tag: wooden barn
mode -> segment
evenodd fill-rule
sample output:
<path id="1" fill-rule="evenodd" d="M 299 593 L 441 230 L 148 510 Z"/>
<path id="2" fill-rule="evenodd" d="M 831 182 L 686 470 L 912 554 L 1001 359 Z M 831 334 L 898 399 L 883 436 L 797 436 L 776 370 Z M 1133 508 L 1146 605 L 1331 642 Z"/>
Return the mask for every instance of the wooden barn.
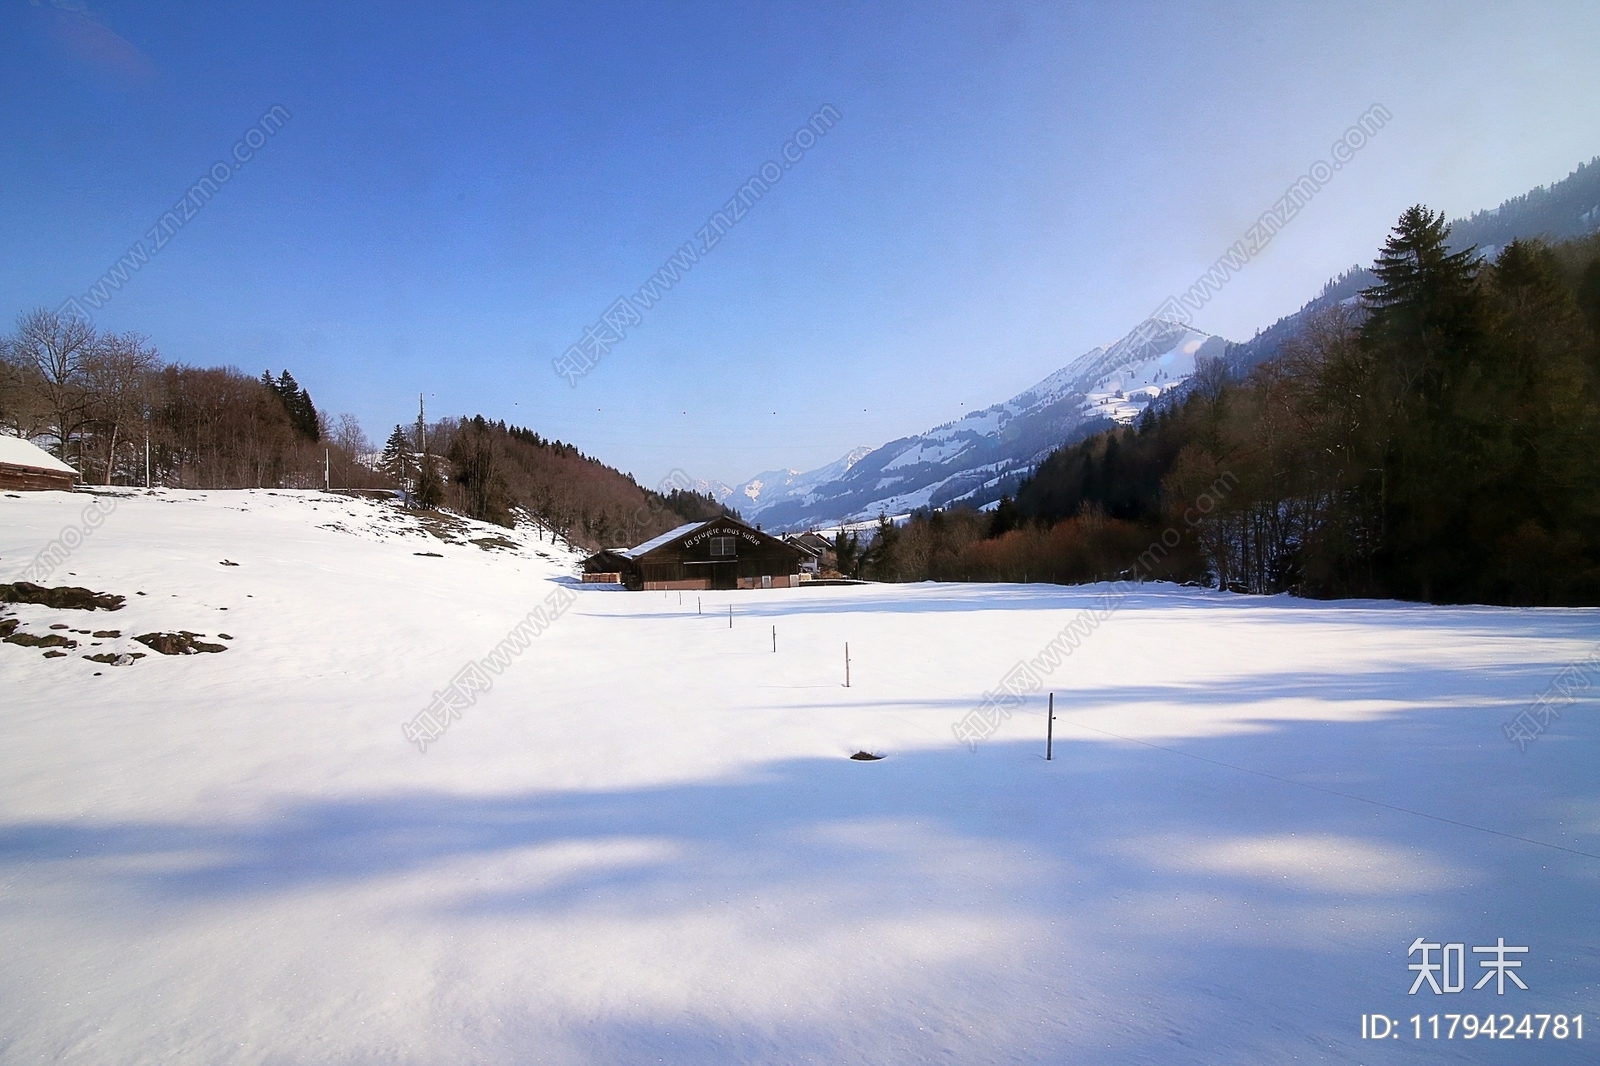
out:
<path id="1" fill-rule="evenodd" d="M 603 549 L 584 562 L 584 581 L 621 583 L 634 590 L 720 590 L 792 587 L 798 585 L 802 550 L 726 515 L 709 521 L 686 524 L 632 548 Z"/>
<path id="2" fill-rule="evenodd" d="M 0 433 L 0 489 L 28 491 L 54 490 L 71 491 L 78 478 L 76 470 L 25 439 Z"/>

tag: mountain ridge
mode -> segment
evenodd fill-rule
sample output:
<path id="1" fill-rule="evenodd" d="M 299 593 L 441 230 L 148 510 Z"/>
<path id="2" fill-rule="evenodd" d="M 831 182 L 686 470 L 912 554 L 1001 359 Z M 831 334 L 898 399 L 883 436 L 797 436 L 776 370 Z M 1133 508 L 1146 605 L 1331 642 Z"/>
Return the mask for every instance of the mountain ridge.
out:
<path id="1" fill-rule="evenodd" d="M 1175 323 L 1151 318 L 1114 344 L 1094 347 L 1013 398 L 919 433 L 874 447 L 858 446 L 834 462 L 810 471 L 789 469 L 764 472 L 737 486 L 719 485 L 746 518 L 776 529 L 816 528 L 953 502 L 987 507 L 1009 492 L 1044 455 L 1112 426 L 1132 422 L 1151 402 L 1180 400 L 1199 359 L 1216 358 L 1234 375 L 1277 356 L 1317 311 L 1357 298 L 1376 278 L 1359 264 L 1330 280 L 1317 296 L 1244 342 L 1234 342 Z M 1453 248 L 1475 247 L 1490 256 L 1515 238 L 1561 240 L 1600 231 L 1600 156 L 1560 180 L 1451 223 Z M 1194 350 L 1180 354 L 1179 348 L 1198 340 Z"/>

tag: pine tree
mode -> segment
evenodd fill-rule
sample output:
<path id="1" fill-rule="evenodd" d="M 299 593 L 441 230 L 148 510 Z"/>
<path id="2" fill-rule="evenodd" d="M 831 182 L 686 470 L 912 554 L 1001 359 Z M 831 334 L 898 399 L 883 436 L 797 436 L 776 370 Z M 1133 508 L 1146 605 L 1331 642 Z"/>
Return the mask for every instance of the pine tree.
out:
<path id="1" fill-rule="evenodd" d="M 1583 547 L 1600 521 L 1596 456 L 1600 446 L 1592 413 L 1595 381 L 1586 360 L 1586 322 L 1575 293 L 1563 282 L 1556 256 L 1539 242 L 1513 240 L 1500 254 L 1487 278 L 1494 350 L 1488 369 L 1496 433 L 1478 489 L 1473 537 L 1479 556 L 1480 586 L 1471 598 L 1514 603 L 1569 603 L 1593 596 L 1592 563 L 1585 561 Z"/>
<path id="2" fill-rule="evenodd" d="M 860 545 L 857 535 L 840 528 L 832 543 L 837 569 L 841 575 L 847 577 L 855 577 L 860 563 Z"/>
<path id="3" fill-rule="evenodd" d="M 1482 263 L 1473 249 L 1452 253 L 1448 247 L 1449 228 L 1443 216 L 1418 205 L 1403 212 L 1373 268 L 1380 283 L 1363 293 L 1371 311 L 1361 333 L 1381 379 L 1369 385 L 1386 398 L 1385 449 L 1379 491 L 1383 528 L 1377 562 L 1391 594 L 1426 600 L 1457 598 L 1474 577 L 1475 556 L 1464 534 L 1472 525 L 1474 488 L 1481 475 L 1490 434 L 1485 432 L 1486 401 L 1492 406 L 1492 390 L 1486 387 L 1485 363 L 1487 331 L 1477 275 Z"/>
<path id="4" fill-rule="evenodd" d="M 479 415 L 464 423 L 450 439 L 449 454 L 455 482 L 461 486 L 465 497 L 465 510 L 474 518 L 507 526 L 512 525 L 507 488 L 501 466 L 500 450 L 492 432 L 495 427 Z"/>
<path id="5" fill-rule="evenodd" d="M 416 506 L 425 510 L 434 510 L 443 502 L 444 488 L 442 480 L 438 472 L 434 458 L 430 455 L 424 454 L 421 458 L 414 496 Z"/>
<path id="6" fill-rule="evenodd" d="M 403 486 L 409 486 L 417 471 L 417 465 L 405 433 L 398 423 L 387 440 L 378 465 L 380 471 Z"/>
<path id="7" fill-rule="evenodd" d="M 298 434 L 312 442 L 321 440 L 321 431 L 316 408 L 308 392 L 298 384 L 285 368 L 275 383 L 268 372 L 263 372 L 261 383 L 276 394 L 289 418 L 291 425 Z"/>

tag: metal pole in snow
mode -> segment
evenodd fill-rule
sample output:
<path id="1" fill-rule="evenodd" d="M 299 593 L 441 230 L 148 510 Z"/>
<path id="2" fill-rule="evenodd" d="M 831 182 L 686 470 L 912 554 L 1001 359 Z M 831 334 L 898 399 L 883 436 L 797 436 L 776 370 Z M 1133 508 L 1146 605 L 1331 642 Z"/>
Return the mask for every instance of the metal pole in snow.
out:
<path id="1" fill-rule="evenodd" d="M 1053 739 L 1053 692 L 1049 693 L 1047 724 L 1047 761 L 1051 761 L 1052 757 Z"/>
<path id="2" fill-rule="evenodd" d="M 772 650 L 774 654 L 776 651 L 776 628 L 774 624 L 772 630 Z"/>
<path id="3" fill-rule="evenodd" d="M 146 429 L 145 438 L 146 479 L 146 487 L 148 491 L 151 487 L 151 472 L 150 449 L 148 431 Z"/>
<path id="4" fill-rule="evenodd" d="M 325 491 L 331 491 L 331 467 L 329 455 L 329 450 L 325 448 Z"/>
<path id="5" fill-rule="evenodd" d="M 733 606 L 730 602 L 729 609 L 729 628 L 733 628 Z"/>
<path id="6" fill-rule="evenodd" d="M 845 642 L 845 664 L 846 676 L 845 687 L 850 687 L 850 658 L 848 642 Z"/>

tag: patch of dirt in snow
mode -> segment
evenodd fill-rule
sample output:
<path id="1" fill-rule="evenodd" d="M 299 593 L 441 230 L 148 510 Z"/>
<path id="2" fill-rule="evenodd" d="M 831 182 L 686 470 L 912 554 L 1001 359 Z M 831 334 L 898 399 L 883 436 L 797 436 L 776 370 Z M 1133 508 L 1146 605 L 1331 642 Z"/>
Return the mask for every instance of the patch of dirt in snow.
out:
<path id="1" fill-rule="evenodd" d="M 3 638 L 4 642 L 25 647 L 59 647 L 76 648 L 78 642 L 54 633 L 43 636 L 22 632 L 15 632 Z"/>
<path id="2" fill-rule="evenodd" d="M 125 665 L 131 665 L 135 660 L 146 657 L 144 653 L 97 653 L 83 655 L 85 659 L 103 664 L 120 666 Z"/>
<path id="3" fill-rule="evenodd" d="M 106 593 L 97 593 L 82 587 L 66 586 L 48 588 L 28 582 L 19 582 L 12 584 L 0 584 L 0 602 L 39 604 L 58 609 L 99 610 L 116 611 L 124 605 L 125 596 Z"/>
<path id="4" fill-rule="evenodd" d="M 162 655 L 186 655 L 200 653 L 218 653 L 227 650 L 226 646 L 196 639 L 205 635 L 186 631 L 167 633 L 152 632 L 132 638 Z"/>

